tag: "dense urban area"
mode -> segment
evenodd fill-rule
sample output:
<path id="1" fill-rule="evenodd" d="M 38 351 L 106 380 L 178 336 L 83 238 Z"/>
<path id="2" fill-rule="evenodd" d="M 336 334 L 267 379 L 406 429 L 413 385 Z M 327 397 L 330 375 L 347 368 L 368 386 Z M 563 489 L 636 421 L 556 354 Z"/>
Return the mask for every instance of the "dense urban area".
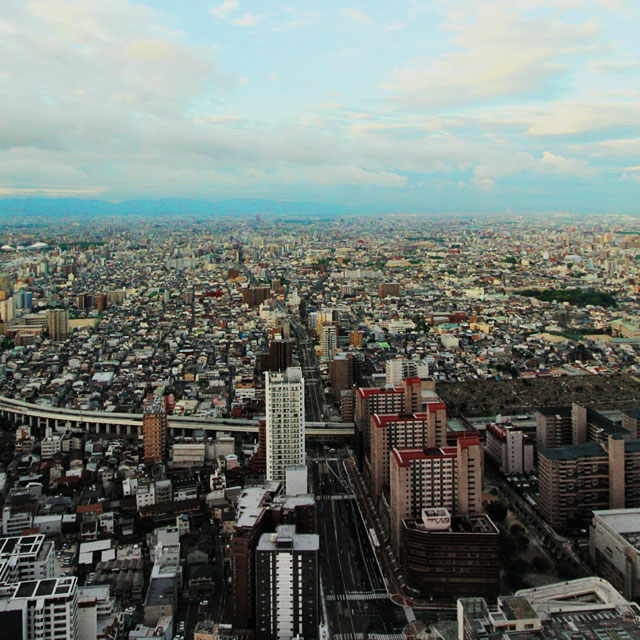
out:
<path id="1" fill-rule="evenodd" d="M 0 638 L 27 640 L 373 639 L 496 640 L 640 638 L 640 222 L 626 216 L 349 216 L 295 218 L 291 216 L 68 217 L 5 221 L 0 227 Z"/>

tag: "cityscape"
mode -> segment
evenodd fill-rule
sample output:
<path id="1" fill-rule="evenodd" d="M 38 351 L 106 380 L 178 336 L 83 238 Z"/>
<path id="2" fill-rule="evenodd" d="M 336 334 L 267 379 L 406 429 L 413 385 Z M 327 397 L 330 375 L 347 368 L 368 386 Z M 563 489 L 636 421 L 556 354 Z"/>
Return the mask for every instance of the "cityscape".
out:
<path id="1" fill-rule="evenodd" d="M 6 0 L 0 20 L 0 455 L 0 640 L 640 640 L 640 91 L 640 11 L 633 0 L 416 0 L 278 3 L 255 0 Z"/>

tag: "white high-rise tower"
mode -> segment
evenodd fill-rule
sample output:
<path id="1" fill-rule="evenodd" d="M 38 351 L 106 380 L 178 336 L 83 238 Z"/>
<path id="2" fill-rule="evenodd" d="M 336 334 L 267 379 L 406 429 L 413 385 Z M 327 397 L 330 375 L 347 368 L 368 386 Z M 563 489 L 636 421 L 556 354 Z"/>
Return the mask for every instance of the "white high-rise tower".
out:
<path id="1" fill-rule="evenodd" d="M 284 373 L 266 372 L 266 480 L 285 481 L 287 468 L 303 465 L 305 461 L 305 405 L 304 380 L 301 367 L 288 367 Z"/>

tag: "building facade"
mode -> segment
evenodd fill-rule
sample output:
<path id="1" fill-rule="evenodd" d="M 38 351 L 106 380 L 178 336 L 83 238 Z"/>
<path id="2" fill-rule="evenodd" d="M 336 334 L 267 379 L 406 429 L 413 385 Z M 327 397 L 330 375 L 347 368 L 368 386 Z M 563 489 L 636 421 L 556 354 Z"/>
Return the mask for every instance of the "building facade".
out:
<path id="1" fill-rule="evenodd" d="M 304 380 L 301 367 L 290 367 L 283 373 L 266 372 L 266 479 L 281 482 L 285 480 L 287 467 L 304 465 L 305 459 L 305 393 Z"/>
<path id="2" fill-rule="evenodd" d="M 161 398 L 153 398 L 147 402 L 144 410 L 143 419 L 143 436 L 144 458 L 148 464 L 153 464 L 161 462 L 166 459 L 168 453 L 167 442 L 167 437 L 168 419 L 164 404 Z"/>
<path id="3" fill-rule="evenodd" d="M 268 640 L 288 640 L 298 636 L 310 640 L 319 638 L 319 611 L 320 593 L 318 559 L 319 537 L 315 534 L 298 534 L 294 525 L 279 525 L 275 533 L 265 533 L 261 537 L 256 550 L 256 637 Z"/>

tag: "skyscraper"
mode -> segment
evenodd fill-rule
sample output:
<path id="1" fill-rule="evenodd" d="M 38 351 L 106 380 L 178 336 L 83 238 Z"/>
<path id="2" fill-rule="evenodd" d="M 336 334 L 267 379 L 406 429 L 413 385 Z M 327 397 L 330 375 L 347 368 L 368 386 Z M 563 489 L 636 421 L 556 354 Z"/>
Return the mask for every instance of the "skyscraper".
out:
<path id="1" fill-rule="evenodd" d="M 266 449 L 267 459 L 266 480 L 285 481 L 287 467 L 304 465 L 305 441 L 305 423 L 304 380 L 301 367 L 290 367 L 283 373 L 266 372 Z"/>

